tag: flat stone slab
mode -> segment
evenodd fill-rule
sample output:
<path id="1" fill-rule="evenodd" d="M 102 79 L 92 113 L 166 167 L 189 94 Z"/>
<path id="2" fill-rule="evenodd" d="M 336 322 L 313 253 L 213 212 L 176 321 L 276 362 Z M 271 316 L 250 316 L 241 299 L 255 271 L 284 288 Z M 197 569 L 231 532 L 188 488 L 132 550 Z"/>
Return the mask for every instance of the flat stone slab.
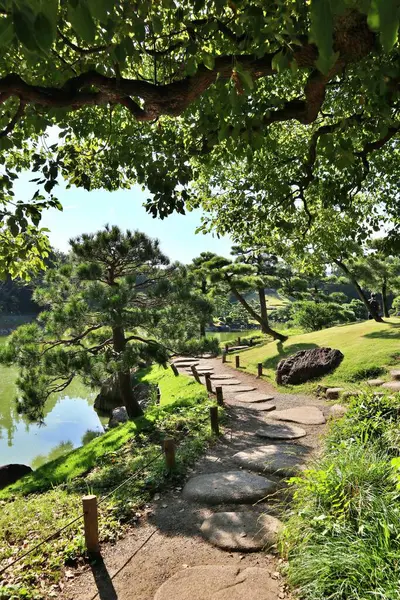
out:
<path id="1" fill-rule="evenodd" d="M 184 569 L 179 572 L 162 584 L 154 596 L 154 600 L 267 600 L 278 600 L 280 591 L 280 580 L 271 578 L 269 569 L 258 567 L 251 567 L 242 569 L 236 566 L 203 565 Z"/>
<path id="2" fill-rule="evenodd" d="M 300 438 L 306 436 L 306 431 L 299 427 L 293 425 L 285 424 L 279 424 L 267 423 L 256 431 L 256 435 L 266 438 L 273 439 L 281 439 L 283 440 Z"/>
<path id="3" fill-rule="evenodd" d="M 297 423 L 309 425 L 313 425 L 324 424 L 326 420 L 321 410 L 314 406 L 301 406 L 279 411 L 275 411 L 273 415 L 273 419 L 278 420 L 285 421 L 289 421 Z"/>
<path id="4" fill-rule="evenodd" d="M 296 475 L 302 469 L 304 458 L 307 453 L 307 449 L 301 446 L 290 444 L 285 445 L 279 444 L 254 447 L 237 453 L 233 456 L 233 460 L 239 465 L 247 469 L 268 474 L 280 475 L 286 477 L 290 477 Z"/>
<path id="5" fill-rule="evenodd" d="M 211 375 L 211 380 L 216 380 L 214 379 L 221 380 L 227 380 L 232 379 L 232 375 L 226 374 L 215 374 Z"/>
<path id="6" fill-rule="evenodd" d="M 203 522 L 200 529 L 203 536 L 207 541 L 216 546 L 225 550 L 238 551 L 256 551 L 264 549 L 268 550 L 276 544 L 279 531 L 282 527 L 281 521 L 273 516 L 264 514 L 260 515 L 251 510 L 247 512 L 219 512 L 212 515 Z"/>
<path id="7" fill-rule="evenodd" d="M 253 391 L 257 389 L 255 386 L 247 385 L 242 385 L 235 387 L 235 393 L 239 392 L 240 393 L 249 392 Z"/>
<path id="8" fill-rule="evenodd" d="M 273 404 L 269 402 L 261 402 L 259 403 L 249 404 L 247 403 L 248 408 L 255 411 L 261 411 L 259 412 L 266 411 L 272 411 L 276 409 L 276 405 Z"/>
<path id="9" fill-rule="evenodd" d="M 184 358 L 179 358 L 173 361 L 173 364 L 177 365 L 181 365 L 182 363 L 187 364 L 199 364 L 199 359 L 197 358 L 193 358 L 188 357 Z"/>
<path id="10" fill-rule="evenodd" d="M 250 392 L 246 393 L 239 394 L 241 395 L 239 396 L 235 396 L 235 400 L 246 403 L 253 403 L 264 402 L 269 401 L 274 399 L 274 396 L 269 395 L 261 392 Z"/>
<path id="11" fill-rule="evenodd" d="M 377 387 L 381 386 L 386 382 L 382 379 L 376 378 L 378 379 L 371 379 L 367 381 L 367 384 L 372 387 Z"/>
<path id="12" fill-rule="evenodd" d="M 392 370 L 391 369 L 390 374 L 392 378 L 393 379 L 399 381 L 400 379 L 400 370 Z"/>
<path id="13" fill-rule="evenodd" d="M 226 380 L 217 379 L 213 380 L 213 385 L 217 387 L 220 386 L 234 386 L 239 385 L 242 383 L 237 379 L 231 378 L 233 379 L 224 379 Z"/>
<path id="14" fill-rule="evenodd" d="M 343 388 L 335 387 L 337 388 L 328 388 L 326 391 L 326 397 L 329 399 L 335 399 L 339 398 L 340 395 L 343 390 Z"/>
<path id="15" fill-rule="evenodd" d="M 261 499 L 277 489 L 277 483 L 271 481 L 264 477 L 238 470 L 205 474 L 194 477 L 187 482 L 183 490 L 183 496 L 186 500 L 209 505 L 213 505 L 225 503 L 251 503 Z"/>
<path id="16" fill-rule="evenodd" d="M 387 382 L 382 385 L 382 388 L 388 389 L 394 391 L 400 391 L 400 381 L 390 381 L 392 382 Z"/>
<path id="17" fill-rule="evenodd" d="M 200 363 L 198 362 L 183 362 L 179 363 L 172 363 L 178 368 L 185 368 L 193 366 L 196 366 Z"/>

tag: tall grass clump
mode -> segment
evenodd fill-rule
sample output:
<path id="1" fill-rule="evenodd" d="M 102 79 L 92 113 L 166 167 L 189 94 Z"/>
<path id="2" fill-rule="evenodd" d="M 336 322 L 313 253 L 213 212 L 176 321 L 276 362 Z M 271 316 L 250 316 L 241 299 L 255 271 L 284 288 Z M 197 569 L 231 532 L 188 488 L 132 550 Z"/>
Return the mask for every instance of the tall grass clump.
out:
<path id="1" fill-rule="evenodd" d="M 365 394 L 353 400 L 346 415 L 331 425 L 326 441 L 324 453 L 311 469 L 291 482 L 294 489 L 294 500 L 282 540 L 282 547 L 288 560 L 287 574 L 290 583 L 295 587 L 300 598 L 307 600 L 398 600 L 400 596 L 400 468 L 399 447 L 394 444 L 400 437 L 400 395 L 380 398 L 371 394 Z"/>

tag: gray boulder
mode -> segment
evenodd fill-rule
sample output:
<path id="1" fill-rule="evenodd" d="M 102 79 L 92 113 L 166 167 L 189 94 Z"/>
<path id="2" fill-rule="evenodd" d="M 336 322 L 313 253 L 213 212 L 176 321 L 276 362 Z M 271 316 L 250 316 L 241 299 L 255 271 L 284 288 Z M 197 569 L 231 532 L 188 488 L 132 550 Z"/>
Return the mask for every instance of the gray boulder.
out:
<path id="1" fill-rule="evenodd" d="M 300 384 L 327 374 L 335 370 L 343 360 L 344 356 L 339 350 L 325 347 L 321 347 L 301 351 L 280 361 L 277 367 L 276 376 L 276 382 L 283 385 L 290 384 Z"/>
<path id="2" fill-rule="evenodd" d="M 31 467 L 23 464 L 8 464 L 0 467 L 0 489 L 1 489 L 15 482 L 26 475 L 33 472 L 32 471 Z"/>
<path id="3" fill-rule="evenodd" d="M 112 415 L 109 422 L 109 428 L 113 428 L 118 426 L 119 425 L 127 422 L 129 418 L 128 415 L 126 408 L 123 406 L 121 406 L 116 408 L 112 410 Z"/>

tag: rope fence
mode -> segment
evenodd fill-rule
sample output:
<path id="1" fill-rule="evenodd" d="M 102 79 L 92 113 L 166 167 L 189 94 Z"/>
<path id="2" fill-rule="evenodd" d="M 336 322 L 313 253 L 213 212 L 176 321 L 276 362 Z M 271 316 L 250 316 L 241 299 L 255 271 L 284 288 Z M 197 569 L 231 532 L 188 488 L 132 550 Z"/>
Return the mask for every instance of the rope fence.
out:
<path id="1" fill-rule="evenodd" d="M 136 479 L 152 465 L 164 455 L 166 467 L 169 472 L 173 470 L 176 464 L 176 443 L 175 439 L 169 437 L 164 439 L 162 449 L 154 456 L 125 480 L 114 488 L 112 491 L 98 499 L 96 495 L 87 495 L 82 497 L 82 513 L 58 529 L 26 551 L 19 555 L 9 563 L 0 569 L 0 576 L 6 571 L 45 544 L 59 536 L 61 533 L 79 521 L 83 519 L 86 549 L 89 555 L 98 555 L 100 551 L 98 524 L 98 507 L 123 487 Z M 219 435 L 218 406 L 210 406 L 209 416 L 212 431 L 215 435 Z M 179 440 L 179 443 L 183 441 L 191 434 L 200 427 L 200 425 L 187 431 Z M 222 388 L 217 388 L 217 398 L 219 406 L 223 404 L 222 395 Z"/>

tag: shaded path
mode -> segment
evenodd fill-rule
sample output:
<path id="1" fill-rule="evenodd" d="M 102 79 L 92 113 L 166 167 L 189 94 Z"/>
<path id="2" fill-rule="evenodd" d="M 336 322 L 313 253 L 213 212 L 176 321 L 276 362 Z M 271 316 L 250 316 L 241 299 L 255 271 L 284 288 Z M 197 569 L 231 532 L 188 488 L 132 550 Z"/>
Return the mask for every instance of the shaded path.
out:
<path id="1" fill-rule="evenodd" d="M 200 529 L 205 519 L 219 511 L 250 511 L 255 515 L 267 512 L 272 515 L 279 515 L 279 507 L 284 499 L 280 491 L 282 479 L 277 475 L 269 474 L 268 479 L 278 484 L 278 491 L 261 503 L 252 506 L 226 502 L 221 506 L 188 501 L 183 495 L 181 486 L 167 491 L 146 510 L 140 526 L 134 529 L 115 545 L 103 545 L 103 562 L 100 569 L 87 569 L 73 581 L 69 581 L 60 597 L 65 600 L 91 600 L 96 597 L 105 600 L 153 600 L 160 586 L 176 574 L 188 569 L 188 574 L 195 574 L 195 570 L 189 568 L 203 565 L 233 567 L 234 582 L 227 584 L 227 589 L 240 589 L 243 596 L 243 586 L 249 585 L 246 600 L 267 600 L 288 598 L 289 594 L 279 574 L 279 559 L 272 554 L 264 551 L 248 553 L 228 552 L 208 543 L 203 539 Z M 256 431 L 268 421 L 272 423 L 273 412 L 265 412 L 259 408 L 263 403 L 245 404 L 238 401 L 235 386 L 252 386 L 259 393 L 274 397 L 273 403 L 278 410 L 311 405 L 319 407 L 327 417 L 330 409 L 323 401 L 303 395 L 277 393 L 270 384 L 240 370 L 233 370 L 229 364 L 222 364 L 220 359 L 199 359 L 197 368 L 201 371 L 212 371 L 214 377 L 223 376 L 236 379 L 240 382 L 236 385 L 223 386 L 227 417 L 224 433 L 188 474 L 188 479 L 201 475 L 241 470 L 233 458 L 236 452 L 274 444 L 275 440 L 266 440 L 256 435 Z M 309 457 L 315 452 L 324 429 L 323 425 L 302 425 L 307 437 L 290 440 L 290 444 L 304 447 Z M 190 580 L 187 596 L 177 596 L 173 599 L 207 600 L 212 597 Z M 163 588 L 168 596 L 171 592 L 168 586 L 179 589 L 180 581 L 180 574 L 176 583 L 165 584 L 157 598 L 163 600 Z M 218 578 L 233 577 L 231 570 L 218 570 Z M 263 586 L 254 584 L 253 577 L 262 577 Z M 286 426 L 290 424 L 274 421 L 276 425 Z M 183 368 L 179 367 L 180 372 L 189 373 Z M 205 575 L 200 573 L 199 580 Z"/>

